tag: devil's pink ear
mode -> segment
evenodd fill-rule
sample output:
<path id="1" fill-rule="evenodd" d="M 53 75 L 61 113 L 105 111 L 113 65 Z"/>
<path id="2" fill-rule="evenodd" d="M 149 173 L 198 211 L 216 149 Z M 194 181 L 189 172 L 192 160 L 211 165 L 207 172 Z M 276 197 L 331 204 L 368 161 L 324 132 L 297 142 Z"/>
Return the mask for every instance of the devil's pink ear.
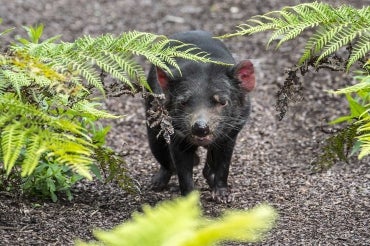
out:
<path id="1" fill-rule="evenodd" d="M 240 86 L 245 90 L 248 92 L 252 91 L 255 87 L 256 83 L 255 78 L 253 63 L 249 60 L 245 60 L 240 62 L 235 66 L 234 71 L 234 77 L 240 82 Z"/>
<path id="2" fill-rule="evenodd" d="M 162 89 L 166 89 L 168 85 L 168 80 L 169 82 L 168 76 L 165 71 L 164 71 L 161 69 L 157 67 L 156 66 L 156 71 L 157 79 L 159 84 Z"/>

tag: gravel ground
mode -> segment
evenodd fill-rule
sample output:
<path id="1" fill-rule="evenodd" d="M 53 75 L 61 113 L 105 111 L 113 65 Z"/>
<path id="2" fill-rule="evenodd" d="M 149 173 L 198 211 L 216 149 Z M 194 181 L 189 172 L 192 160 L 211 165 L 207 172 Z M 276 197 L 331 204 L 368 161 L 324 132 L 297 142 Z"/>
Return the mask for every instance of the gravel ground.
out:
<path id="1" fill-rule="evenodd" d="M 360 162 L 352 158 L 349 164 L 339 163 L 327 172 L 312 174 L 310 163 L 319 152 L 326 134 L 319 130 L 328 120 L 346 112 L 346 105 L 343 98 L 329 95 L 323 90 L 342 87 L 351 80 L 341 74 L 333 74 L 323 71 L 313 76 L 305 77 L 303 100 L 292 107 L 284 121 L 276 121 L 274 106 L 276 89 L 284 80 L 284 70 L 297 60 L 302 44 L 289 43 L 279 51 L 265 51 L 266 32 L 252 37 L 233 38 L 225 41 L 237 60 L 248 58 L 253 60 L 257 69 L 257 87 L 252 96 L 253 108 L 250 121 L 240 134 L 235 150 L 230 176 L 230 184 L 235 195 L 235 201 L 230 204 L 218 204 L 210 201 L 210 193 L 202 176 L 200 166 L 195 173 L 196 186 L 201 192 L 201 201 L 206 215 L 215 216 L 229 208 L 246 209 L 262 202 L 267 202 L 275 207 L 280 215 L 278 223 L 261 245 L 370 245 L 370 199 L 370 177 L 369 158 Z M 154 192 L 148 189 L 151 176 L 158 166 L 151 154 L 146 139 L 145 120 L 142 98 L 124 96 L 107 100 L 107 107 L 114 112 L 126 115 L 124 119 L 107 122 L 113 126 L 108 143 L 117 150 L 127 154 L 126 159 L 130 171 L 141 187 L 140 194 L 129 194 L 113 185 L 104 185 L 98 182 L 78 184 L 74 190 L 75 199 L 71 202 L 61 200 L 56 203 L 45 201 L 33 201 L 0 192 L 0 245 L 72 245 L 76 238 L 87 240 L 92 239 L 92 228 L 110 228 L 127 219 L 145 203 L 152 204 L 178 196 L 176 179 L 170 181 L 171 188 L 162 192 Z M 240 0 L 215 1 L 211 0 L 187 1 L 172 0 L 156 1 L 102 0 L 98 1 L 80 0 L 0 0 L 0 17 L 4 19 L 0 30 L 10 27 L 18 27 L 10 36 L 22 33 L 20 26 L 41 23 L 46 24 L 45 37 L 62 34 L 62 40 L 71 41 L 85 34 L 96 35 L 108 32 L 117 34 L 130 30 L 146 31 L 168 35 L 182 30 L 201 29 L 210 31 L 217 35 L 229 32 L 249 17 L 305 1 L 271 0 L 264 1 Z M 359 7 L 370 4 L 369 0 L 347 1 Z"/>

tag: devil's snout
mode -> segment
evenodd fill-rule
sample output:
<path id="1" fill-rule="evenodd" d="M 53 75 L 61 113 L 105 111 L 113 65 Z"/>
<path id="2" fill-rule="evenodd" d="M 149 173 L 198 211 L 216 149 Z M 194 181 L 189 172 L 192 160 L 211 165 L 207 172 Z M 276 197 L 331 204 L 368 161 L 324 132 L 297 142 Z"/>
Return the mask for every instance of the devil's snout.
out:
<path id="1" fill-rule="evenodd" d="M 210 134 L 210 129 L 207 121 L 203 119 L 198 119 L 200 120 L 195 121 L 192 127 L 191 131 L 193 135 L 200 137 L 204 137 Z"/>

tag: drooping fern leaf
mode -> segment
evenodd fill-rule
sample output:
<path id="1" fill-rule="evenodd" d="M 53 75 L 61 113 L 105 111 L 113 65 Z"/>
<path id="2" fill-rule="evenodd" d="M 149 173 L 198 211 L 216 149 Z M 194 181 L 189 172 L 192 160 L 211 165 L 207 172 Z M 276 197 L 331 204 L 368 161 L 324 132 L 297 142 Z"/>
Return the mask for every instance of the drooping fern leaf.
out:
<path id="1" fill-rule="evenodd" d="M 100 73 L 97 67 L 101 69 L 127 85 L 132 89 L 136 88 L 135 83 L 150 89 L 147 84 L 145 78 L 145 74 L 141 66 L 133 59 L 133 55 L 142 55 L 153 64 L 162 68 L 170 73 L 170 69 L 167 64 L 179 69 L 174 58 L 179 57 L 201 62 L 215 62 L 208 58 L 206 53 L 192 45 L 187 45 L 169 39 L 164 36 L 134 31 L 125 33 L 117 37 L 111 34 L 106 34 L 95 38 L 87 36 L 78 39 L 73 43 L 68 43 L 62 42 L 57 44 L 48 42 L 38 43 L 25 43 L 12 47 L 13 50 L 21 54 L 28 54 L 49 65 L 55 70 L 66 76 L 74 78 L 73 81 L 80 83 L 75 77 L 80 76 L 86 80 L 87 84 L 99 89 L 104 94 L 103 84 L 100 77 Z M 170 42 L 177 42 L 179 46 L 168 46 Z"/>
<path id="2" fill-rule="evenodd" d="M 360 37 L 360 41 L 364 41 L 365 40 L 370 41 L 370 36 L 366 36 L 366 28 L 370 31 L 370 22 L 369 22 L 367 27 L 361 26 L 363 25 L 357 24 L 359 25 L 353 24 L 350 26 L 353 28 L 345 28 L 341 29 L 338 33 L 327 42 L 323 48 L 323 51 L 317 59 L 316 64 L 317 64 L 325 57 L 333 53 L 352 41 L 364 31 L 365 32 L 365 36 Z M 360 58 L 365 56 L 366 52 L 361 54 Z M 352 53 L 350 57 L 351 58 L 353 58 L 350 60 L 356 61 L 353 57 Z M 353 64 L 349 63 L 347 63 L 347 68 Z M 358 42 L 355 44 L 358 45 Z"/>
<path id="3" fill-rule="evenodd" d="M 7 174 L 9 174 L 19 156 L 24 145 L 26 140 L 27 132 L 24 128 L 22 122 L 16 122 L 13 124 L 9 125 L 4 128 L 1 134 L 1 141 L 2 151 L 3 155 L 4 167 L 7 171 Z"/>
<path id="4" fill-rule="evenodd" d="M 96 107 L 100 107 L 102 105 L 100 103 L 94 102 L 87 100 L 83 100 L 78 102 L 72 107 L 72 110 L 76 110 L 81 116 L 86 116 L 89 118 L 95 118 L 100 119 L 106 118 L 116 119 L 121 117 L 119 116 L 112 115 L 112 114 L 102 110 L 101 110 Z"/>
<path id="5" fill-rule="evenodd" d="M 296 37 L 304 32 L 305 30 L 312 29 L 316 31 L 309 39 L 304 50 L 299 62 L 301 64 L 313 57 L 317 56 L 316 63 L 320 62 L 323 58 L 337 51 L 342 47 L 351 43 L 354 48 L 348 59 L 347 70 L 357 61 L 368 54 L 370 50 L 370 6 L 365 6 L 359 10 L 349 5 L 345 5 L 335 8 L 328 4 L 317 2 L 305 3 L 290 7 L 286 7 L 279 11 L 275 11 L 262 15 L 258 15 L 253 17 L 244 24 L 238 26 L 238 31 L 232 34 L 225 35 L 220 38 L 244 35 L 248 35 L 264 31 L 274 31 L 266 44 L 270 45 L 272 41 L 278 41 L 275 48 L 279 48 L 283 43 Z"/>
<path id="6" fill-rule="evenodd" d="M 365 56 L 362 54 L 365 54 L 370 51 L 370 37 L 368 36 L 362 36 L 353 46 L 353 48 L 351 56 L 349 58 L 347 67 L 353 64 L 360 59 Z"/>
<path id="7" fill-rule="evenodd" d="M 30 175 L 37 166 L 41 157 L 41 156 L 46 150 L 45 146 L 42 141 L 43 141 L 43 139 L 41 135 L 33 135 L 29 137 L 26 152 L 27 154 L 23 162 L 22 175 L 26 176 Z"/>

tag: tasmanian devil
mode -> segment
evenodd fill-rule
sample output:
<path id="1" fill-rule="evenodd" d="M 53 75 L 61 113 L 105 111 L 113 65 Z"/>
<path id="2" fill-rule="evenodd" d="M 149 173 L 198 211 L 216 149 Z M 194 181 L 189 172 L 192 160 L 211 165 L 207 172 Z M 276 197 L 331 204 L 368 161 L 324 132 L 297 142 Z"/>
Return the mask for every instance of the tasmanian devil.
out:
<path id="1" fill-rule="evenodd" d="M 159 127 L 147 127 L 149 143 L 152 153 L 160 164 L 160 169 L 154 176 L 152 180 L 152 187 L 158 190 L 163 189 L 168 183 L 172 175 L 177 173 L 181 194 L 186 195 L 194 189 L 193 177 L 193 166 L 199 163 L 199 158 L 196 151 L 199 146 L 205 147 L 207 151 L 206 163 L 203 170 L 203 174 L 212 190 L 213 199 L 223 202 L 229 202 L 231 198 L 227 183 L 230 163 L 237 136 L 244 125 L 250 113 L 250 102 L 248 94 L 255 88 L 255 78 L 253 65 L 251 61 L 247 60 L 242 61 L 237 64 L 226 47 L 220 40 L 212 38 L 210 33 L 203 31 L 190 31 L 174 34 L 171 38 L 186 43 L 193 44 L 209 54 L 211 59 L 225 63 L 234 65 L 228 66 L 212 63 L 201 63 L 183 59 L 176 60 L 182 72 L 173 69 L 171 76 L 159 68 L 152 66 L 148 76 L 148 82 L 154 93 L 158 94 L 165 93 L 165 106 L 172 120 L 174 132 L 168 145 L 162 136 L 156 137 L 160 131 Z M 148 98 L 146 102 L 146 109 L 150 107 L 152 99 Z"/>

